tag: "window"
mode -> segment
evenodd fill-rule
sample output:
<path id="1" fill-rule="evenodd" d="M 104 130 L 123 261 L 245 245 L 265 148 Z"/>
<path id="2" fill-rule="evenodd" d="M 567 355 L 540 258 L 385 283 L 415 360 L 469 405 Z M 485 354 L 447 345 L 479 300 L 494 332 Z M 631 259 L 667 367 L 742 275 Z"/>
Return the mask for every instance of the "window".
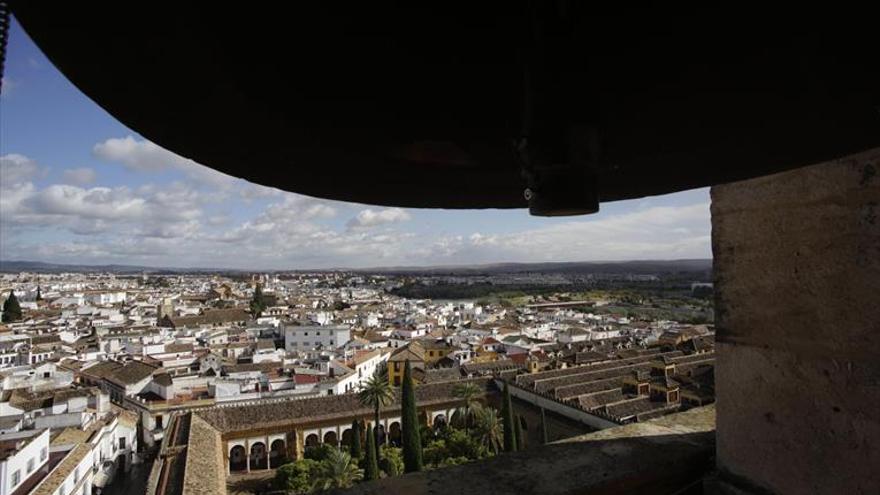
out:
<path id="1" fill-rule="evenodd" d="M 125 449 L 126 447 L 126 438 L 122 437 L 120 437 L 119 440 L 119 448 L 121 449 Z"/>
<path id="2" fill-rule="evenodd" d="M 316 333 L 317 336 L 320 336 L 321 334 L 320 330 L 319 332 L 318 330 Z"/>
<path id="3" fill-rule="evenodd" d="M 27 472 L 28 474 L 32 472 L 35 468 L 35 460 L 34 458 L 30 458 L 27 463 Z"/>
<path id="4" fill-rule="evenodd" d="M 45 447 L 43 447 L 40 452 L 40 462 L 45 461 L 48 455 L 48 449 Z"/>
<path id="5" fill-rule="evenodd" d="M 74 472 L 74 477 L 73 481 L 74 485 L 78 483 L 80 478 L 80 472 L 79 467 L 77 467 Z"/>
<path id="6" fill-rule="evenodd" d="M 20 470 L 17 470 L 12 473 L 11 482 L 12 480 L 12 487 L 16 486 L 20 483 L 21 479 Z"/>

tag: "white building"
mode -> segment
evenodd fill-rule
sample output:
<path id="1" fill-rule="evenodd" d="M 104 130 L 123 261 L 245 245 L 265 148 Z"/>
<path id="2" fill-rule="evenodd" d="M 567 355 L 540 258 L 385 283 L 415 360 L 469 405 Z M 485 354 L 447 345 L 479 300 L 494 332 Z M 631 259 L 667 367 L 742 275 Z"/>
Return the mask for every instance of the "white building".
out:
<path id="1" fill-rule="evenodd" d="M 41 431 L 33 430 L 6 435 L 0 441 L 0 495 L 10 495 L 27 480 L 33 476 L 45 476 L 45 473 L 41 473 L 49 458 L 49 444 L 50 436 L 48 428 Z"/>
<path id="2" fill-rule="evenodd" d="M 285 347 L 288 352 L 313 350 L 317 348 L 334 349 L 344 345 L 350 340 L 350 328 L 347 326 L 312 326 L 284 325 Z"/>

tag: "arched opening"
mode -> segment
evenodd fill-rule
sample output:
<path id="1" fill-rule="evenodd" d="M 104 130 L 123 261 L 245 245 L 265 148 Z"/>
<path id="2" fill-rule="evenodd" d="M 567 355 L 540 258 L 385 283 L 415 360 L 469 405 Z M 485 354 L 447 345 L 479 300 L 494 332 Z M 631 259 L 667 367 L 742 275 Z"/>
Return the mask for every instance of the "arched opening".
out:
<path id="1" fill-rule="evenodd" d="M 439 431 L 445 429 L 447 426 L 447 419 L 445 414 L 440 414 L 436 416 L 433 422 L 433 426 L 434 430 Z"/>
<path id="2" fill-rule="evenodd" d="M 310 448 L 316 447 L 320 444 L 320 440 L 318 435 L 314 433 L 308 435 L 305 439 L 305 447 Z"/>
<path id="3" fill-rule="evenodd" d="M 270 449 L 269 458 L 270 468 L 276 468 L 285 463 L 286 459 L 285 444 L 284 440 L 280 439 L 275 439 L 277 440 L 272 441 Z"/>
<path id="4" fill-rule="evenodd" d="M 230 467 L 230 472 L 246 471 L 247 467 L 247 458 L 245 448 L 240 445 L 236 445 L 230 450 L 229 459 Z"/>
<path id="5" fill-rule="evenodd" d="M 335 431 L 332 430 L 325 433 L 324 436 L 323 443 L 328 444 L 334 446 L 338 446 L 338 440 L 337 435 Z"/>
<path id="6" fill-rule="evenodd" d="M 348 448 L 352 445 L 353 439 L 353 429 L 349 428 L 345 430 L 341 434 L 340 444 Z"/>
<path id="7" fill-rule="evenodd" d="M 418 421 L 420 426 L 427 426 L 428 424 L 428 420 L 427 411 L 422 410 L 418 414 Z"/>
<path id="8" fill-rule="evenodd" d="M 257 442 L 251 445 L 250 465 L 250 469 L 268 469 L 268 462 L 266 446 L 263 442 Z"/>
<path id="9" fill-rule="evenodd" d="M 392 422 L 389 428 L 389 440 L 392 446 L 401 446 L 401 426 L 399 422 Z"/>

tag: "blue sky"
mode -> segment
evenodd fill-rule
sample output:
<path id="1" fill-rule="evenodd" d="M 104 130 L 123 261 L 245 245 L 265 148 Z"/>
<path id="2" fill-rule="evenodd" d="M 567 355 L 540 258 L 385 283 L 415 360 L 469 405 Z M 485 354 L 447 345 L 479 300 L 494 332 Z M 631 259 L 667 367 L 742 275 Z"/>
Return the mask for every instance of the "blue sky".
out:
<path id="1" fill-rule="evenodd" d="M 325 200 L 284 192 L 226 176 L 162 149 L 125 127 L 84 95 L 51 65 L 13 18 L 0 105 L 0 259 L 92 264 L 121 263 L 157 266 L 274 269 L 464 264 L 518 261 L 568 261 L 711 258 L 708 188 L 662 196 L 603 204 L 600 213 L 586 217 L 548 218 L 531 217 L 526 210 L 438 210 L 388 208 Z"/>

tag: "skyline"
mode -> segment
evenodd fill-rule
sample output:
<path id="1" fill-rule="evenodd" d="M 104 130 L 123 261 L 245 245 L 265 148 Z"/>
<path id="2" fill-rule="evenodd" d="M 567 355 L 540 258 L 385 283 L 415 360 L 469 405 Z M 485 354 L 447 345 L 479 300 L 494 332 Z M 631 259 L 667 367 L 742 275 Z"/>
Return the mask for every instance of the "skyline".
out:
<path id="1" fill-rule="evenodd" d="M 123 264 L 180 268 L 205 267 L 251 270 L 283 270 L 404 266 L 472 265 L 489 263 L 693 259 L 711 258 L 708 188 L 661 196 L 603 204 L 600 212 L 592 216 L 560 218 L 531 218 L 526 210 L 438 210 L 381 207 L 314 198 L 254 184 L 220 173 L 163 149 L 124 126 L 78 91 L 44 58 L 13 18 L 0 106 L 0 259 L 83 264 Z"/>

